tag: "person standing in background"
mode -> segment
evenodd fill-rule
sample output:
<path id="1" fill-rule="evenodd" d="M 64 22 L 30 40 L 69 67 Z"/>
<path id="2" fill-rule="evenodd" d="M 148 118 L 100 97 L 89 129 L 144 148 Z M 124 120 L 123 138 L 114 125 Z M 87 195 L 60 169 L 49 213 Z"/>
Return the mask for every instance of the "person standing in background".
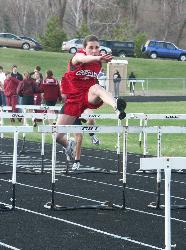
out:
<path id="1" fill-rule="evenodd" d="M 40 86 L 40 88 L 43 93 L 43 99 L 46 105 L 49 106 L 55 106 L 58 100 L 61 101 L 62 99 L 61 95 L 60 88 L 58 80 L 54 78 L 53 73 L 51 70 L 48 70 L 46 73 L 46 77 L 43 81 Z"/>
<path id="2" fill-rule="evenodd" d="M 19 84 L 20 81 L 14 77 L 11 76 L 11 72 L 6 72 L 5 74 L 6 78 L 4 82 L 4 93 L 6 97 L 6 100 L 7 106 L 11 106 L 12 108 L 12 112 L 17 112 L 17 107 L 16 109 L 17 101 L 17 88 Z M 12 117 L 11 121 L 13 122 L 15 121 Z"/>
<path id="3" fill-rule="evenodd" d="M 131 72 L 128 78 L 130 86 L 130 95 L 134 95 L 134 90 L 136 77 L 133 72 Z"/>
<path id="4" fill-rule="evenodd" d="M 99 85 L 105 89 L 106 89 L 106 76 L 105 72 L 103 68 L 102 67 L 98 75 L 98 77 Z"/>
<path id="5" fill-rule="evenodd" d="M 38 72 L 40 76 L 40 79 L 43 80 L 43 76 L 41 72 L 41 67 L 38 65 L 37 65 L 34 70 L 34 71 L 30 73 L 31 78 L 35 78 L 34 77 L 35 72 Z"/>
<path id="6" fill-rule="evenodd" d="M 32 79 L 35 81 L 37 89 L 38 88 L 42 87 L 41 86 L 42 81 L 43 79 L 41 77 L 41 73 L 40 75 L 39 71 L 35 71 L 33 75 L 32 74 Z M 42 96 L 41 93 L 34 93 L 34 105 L 41 105 L 42 100 Z"/>
<path id="7" fill-rule="evenodd" d="M 4 71 L 3 73 L 3 68 L 4 67 L 0 66 L 0 96 L 1 94 L 0 99 L 0 103 L 2 106 L 6 106 L 6 99 L 4 93 L 4 81 L 6 78 Z"/>
<path id="8" fill-rule="evenodd" d="M 121 76 L 118 70 L 115 70 L 115 73 L 113 75 L 114 89 L 114 94 L 115 98 L 118 98 L 119 96 L 119 91 L 121 79 Z"/>
<path id="9" fill-rule="evenodd" d="M 41 84 L 40 87 L 41 92 L 43 92 L 43 99 L 44 103 L 48 106 L 55 106 L 58 100 L 61 102 L 62 101 L 62 97 L 58 80 L 54 78 L 52 70 L 48 70 L 46 73 L 46 77 Z M 54 113 L 54 111 L 52 110 L 47 110 L 48 113 Z M 49 119 L 49 123 L 53 123 L 54 125 L 55 121 L 53 122 L 52 122 Z"/>
<path id="10" fill-rule="evenodd" d="M 24 80 L 23 79 L 22 73 L 21 75 L 17 70 L 17 65 L 13 65 L 12 68 L 11 76 L 15 78 L 20 81 Z M 22 97 L 20 96 L 16 97 L 19 98 L 17 100 L 17 104 L 22 105 Z M 23 112 L 21 111 L 23 110 L 19 109 L 16 111 Z"/>

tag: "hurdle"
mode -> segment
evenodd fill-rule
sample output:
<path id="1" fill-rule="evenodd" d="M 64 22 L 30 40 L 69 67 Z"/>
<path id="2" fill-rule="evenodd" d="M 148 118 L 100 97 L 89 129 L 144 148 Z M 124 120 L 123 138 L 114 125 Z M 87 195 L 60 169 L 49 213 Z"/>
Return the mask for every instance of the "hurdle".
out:
<path id="1" fill-rule="evenodd" d="M 13 162 L 12 179 L 12 204 L 13 205 L 9 206 L 2 204 L 0 204 L 0 211 L 10 211 L 15 209 L 15 205 L 16 197 L 15 199 L 16 194 L 15 190 L 16 180 L 16 175 L 17 159 L 17 155 L 18 137 L 19 133 L 28 133 L 33 132 L 33 127 L 29 126 L 1 126 L 0 128 L 0 132 L 3 133 L 12 133 L 14 134 L 14 138 L 13 155 Z"/>
<path id="2" fill-rule="evenodd" d="M 115 205 L 110 202 L 104 202 L 98 205 L 93 205 L 71 206 L 64 206 L 56 205 L 55 202 L 55 184 L 56 178 L 55 178 L 56 156 L 56 137 L 57 133 L 89 133 L 90 131 L 96 133 L 123 133 L 123 127 L 121 126 L 87 126 L 65 125 L 51 126 L 48 125 L 44 126 L 39 126 L 38 128 L 38 132 L 44 133 L 48 133 L 52 134 L 52 169 L 51 190 L 52 188 L 51 197 L 51 202 L 48 202 L 43 206 L 48 209 L 60 211 L 61 210 L 65 210 L 86 209 L 109 209 L 122 208 L 120 207 Z M 123 203 L 125 202 L 124 191 L 123 192 Z M 123 171 L 124 175 L 126 175 L 126 171 Z M 126 181 L 126 176 L 122 179 Z M 124 187 L 127 185 L 125 184 L 122 186 Z M 124 208 L 124 206 L 121 207 Z"/>
<path id="3" fill-rule="evenodd" d="M 118 115 L 115 113 L 113 114 L 82 114 L 80 118 L 87 119 L 95 119 L 97 120 L 102 119 L 106 119 L 117 120 L 117 126 L 121 126 L 121 120 L 118 119 Z M 128 123 L 130 119 L 136 119 L 140 120 L 140 126 L 142 126 L 143 116 L 144 118 L 144 113 L 128 113 L 127 115 L 126 113 L 126 118 L 124 119 L 125 123 L 125 126 L 128 126 Z M 117 136 L 116 150 L 117 156 L 117 172 L 119 173 L 122 168 L 121 163 L 120 146 L 120 133 L 118 133 Z M 139 137 L 139 144 L 141 144 L 141 139 L 142 139 L 141 135 L 142 135 L 140 132 Z"/>
<path id="4" fill-rule="evenodd" d="M 182 134 L 186 133 L 186 127 L 178 126 L 154 126 L 150 127 L 142 126 L 144 127 L 128 126 L 130 127 L 125 127 L 124 132 L 125 133 L 124 140 L 125 138 L 126 142 L 124 142 L 126 146 L 124 147 L 127 147 L 127 137 L 128 133 L 140 133 L 140 132 L 148 134 L 157 134 L 157 157 L 160 158 L 161 156 L 161 144 L 162 134 Z M 159 170 L 157 170 L 157 194 L 156 201 L 154 202 L 152 202 L 147 206 L 156 209 L 160 209 L 164 207 L 161 205 L 160 198 L 161 192 L 160 194 L 161 180 L 161 171 Z M 186 207 L 186 205 L 171 205 L 171 209 L 185 209 Z M 124 170 L 127 169 L 127 149 L 125 148 L 126 150 L 124 154 L 123 154 L 126 160 L 123 164 L 125 165 L 123 168 Z M 126 182 L 127 181 L 123 182 L 126 183 Z"/>
<path id="5" fill-rule="evenodd" d="M 25 121 L 28 119 L 42 119 L 43 125 L 45 125 L 45 120 L 50 120 L 50 119 L 54 120 L 57 119 L 58 114 L 42 113 L 6 113 L 2 112 L 4 113 L 0 113 L 0 117 L 3 119 L 12 118 L 17 118 L 22 119 Z M 44 171 L 44 157 L 45 149 L 44 151 L 45 143 L 45 134 L 42 133 L 41 136 L 41 173 L 45 172 Z M 25 134 L 23 131 L 24 136 L 23 137 L 23 141 L 19 155 L 26 153 L 25 148 Z M 23 126 L 28 126 L 28 124 L 24 122 Z M 30 173 L 30 171 L 26 172 L 29 173 Z"/>
<path id="6" fill-rule="evenodd" d="M 186 169 L 186 157 L 161 157 L 157 158 L 141 158 L 140 161 L 140 168 L 143 170 L 152 170 L 156 169 L 158 171 L 164 170 L 165 176 L 165 250 L 171 250 L 171 247 L 176 247 L 176 245 L 172 246 L 171 243 L 171 197 L 170 193 L 171 177 L 171 170 L 178 169 L 183 168 L 181 169 Z"/>
<path id="7" fill-rule="evenodd" d="M 129 119 L 140 119 L 142 127 L 143 126 L 148 126 L 148 121 L 153 120 L 169 120 L 173 121 L 180 120 L 186 120 L 186 114 L 146 114 L 142 113 L 140 114 L 134 113 L 134 117 L 130 117 Z M 143 151 L 143 156 L 146 157 L 147 153 L 147 134 L 144 133 Z"/>

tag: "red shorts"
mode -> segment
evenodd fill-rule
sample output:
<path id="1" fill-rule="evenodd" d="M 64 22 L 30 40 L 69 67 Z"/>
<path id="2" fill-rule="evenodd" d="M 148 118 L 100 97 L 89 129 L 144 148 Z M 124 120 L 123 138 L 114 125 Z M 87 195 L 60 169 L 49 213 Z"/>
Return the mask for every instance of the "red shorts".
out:
<path id="1" fill-rule="evenodd" d="M 62 113 L 68 115 L 78 117 L 80 117 L 82 113 L 83 113 L 85 109 L 89 108 L 90 109 L 96 109 L 103 105 L 103 104 L 102 100 L 99 104 L 92 104 L 88 102 L 88 89 L 87 91 L 79 94 L 74 95 L 69 95 L 67 98 L 62 110 Z"/>

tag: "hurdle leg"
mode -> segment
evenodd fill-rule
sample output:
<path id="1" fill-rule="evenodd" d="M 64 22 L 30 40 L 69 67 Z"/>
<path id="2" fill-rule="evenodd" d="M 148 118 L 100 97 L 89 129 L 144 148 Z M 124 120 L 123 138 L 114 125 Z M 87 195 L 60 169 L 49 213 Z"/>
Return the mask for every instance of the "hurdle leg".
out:
<path id="1" fill-rule="evenodd" d="M 125 209 L 126 205 L 125 191 L 126 189 L 126 177 L 127 161 L 127 133 L 128 135 L 127 130 L 127 128 L 126 128 L 123 134 L 123 190 L 122 195 L 123 201 L 122 208 Z"/>
<path id="2" fill-rule="evenodd" d="M 119 175 L 121 167 L 120 150 L 120 133 L 118 133 L 117 136 L 117 172 Z M 121 126 L 121 120 L 118 119 L 118 126 Z"/>
<path id="3" fill-rule="evenodd" d="M 170 169 L 168 165 L 167 168 L 164 169 L 165 175 L 165 250 L 171 250 L 171 204 L 170 190 L 171 172 L 171 167 Z"/>
<path id="4" fill-rule="evenodd" d="M 12 200 L 12 205 L 11 207 L 3 204 L 0 205 L 0 211 L 11 211 L 15 209 L 15 192 L 16 178 L 16 174 L 17 158 L 17 154 L 18 138 L 18 132 L 15 132 L 14 135 L 14 140 L 13 157 L 13 162 L 12 179 L 12 195 L 11 202 Z"/>
<path id="5" fill-rule="evenodd" d="M 161 169 L 157 169 L 157 195 L 155 204 L 154 202 L 153 202 L 148 205 L 149 207 L 157 209 L 160 209 L 161 207 L 160 202 L 161 204 L 160 198 L 161 200 L 161 190 L 160 192 L 161 186 Z M 161 157 L 161 132 L 159 129 L 157 137 L 157 157 Z"/>
<path id="6" fill-rule="evenodd" d="M 138 139 L 139 143 L 139 145 L 141 149 L 142 141 L 142 132 L 140 132 L 139 135 L 139 141 Z M 142 127 L 143 123 L 143 119 L 140 119 L 140 127 Z"/>
<path id="7" fill-rule="evenodd" d="M 55 180 L 56 182 L 55 175 L 56 159 L 56 133 L 53 133 L 52 136 L 52 140 L 53 138 L 52 143 L 52 182 L 51 189 L 52 187 L 51 198 L 51 202 L 46 203 L 44 206 L 45 208 L 53 210 L 55 209 Z"/>
<path id="8" fill-rule="evenodd" d="M 43 175 L 44 171 L 44 149 L 45 139 L 45 135 L 46 134 L 42 133 L 42 137 L 41 148 L 41 172 Z"/>

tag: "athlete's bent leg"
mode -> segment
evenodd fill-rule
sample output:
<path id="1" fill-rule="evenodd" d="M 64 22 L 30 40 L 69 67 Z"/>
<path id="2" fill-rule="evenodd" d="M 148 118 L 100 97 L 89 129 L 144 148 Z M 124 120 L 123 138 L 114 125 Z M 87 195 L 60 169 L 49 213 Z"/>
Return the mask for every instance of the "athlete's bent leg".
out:
<path id="1" fill-rule="evenodd" d="M 126 104 L 125 100 L 121 98 L 115 99 L 112 95 L 112 94 L 108 92 L 103 88 L 100 85 L 96 84 L 92 86 L 91 86 L 88 93 L 88 102 L 92 104 L 97 104 L 100 102 L 100 98 L 105 104 L 112 106 L 115 111 L 120 111 L 118 112 L 119 118 L 120 119 L 124 119 L 126 116 L 125 110 L 126 106 Z"/>

